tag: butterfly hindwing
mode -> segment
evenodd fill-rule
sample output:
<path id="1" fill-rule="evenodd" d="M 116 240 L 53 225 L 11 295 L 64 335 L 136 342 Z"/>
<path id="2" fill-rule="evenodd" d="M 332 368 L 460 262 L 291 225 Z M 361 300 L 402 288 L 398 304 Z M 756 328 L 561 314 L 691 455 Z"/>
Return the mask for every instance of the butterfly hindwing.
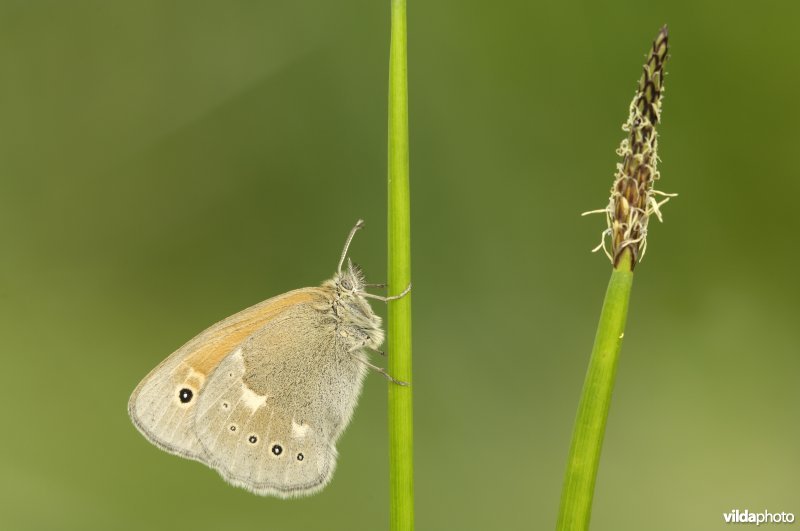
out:
<path id="1" fill-rule="evenodd" d="M 300 424 L 265 396 L 258 395 L 243 384 L 244 368 L 242 351 L 238 350 L 224 361 L 212 379 L 209 392 L 202 396 L 198 407 L 195 430 L 207 456 L 204 461 L 219 472 L 228 482 L 260 494 L 288 496 L 323 487 L 330 478 L 335 464 L 335 450 L 319 426 L 314 429 L 307 423 Z"/>
<path id="2" fill-rule="evenodd" d="M 198 404 L 195 420 L 195 431 L 205 453 L 204 461 L 217 470 L 229 482 L 257 493 L 285 497 L 310 494 L 324 487 L 331 478 L 336 462 L 335 442 L 352 415 L 364 375 L 364 368 L 346 348 L 346 343 L 336 336 L 334 323 L 326 321 L 325 313 L 318 308 L 324 300 L 296 305 L 262 327 L 221 363 L 210 378 Z"/>

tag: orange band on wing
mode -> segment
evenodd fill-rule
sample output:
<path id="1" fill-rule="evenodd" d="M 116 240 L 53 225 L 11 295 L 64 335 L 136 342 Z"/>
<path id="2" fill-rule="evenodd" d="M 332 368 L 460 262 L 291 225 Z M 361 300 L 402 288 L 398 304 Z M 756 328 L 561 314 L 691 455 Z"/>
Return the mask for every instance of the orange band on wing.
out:
<path id="1" fill-rule="evenodd" d="M 320 298 L 321 293 L 318 288 L 307 288 L 294 291 L 258 304 L 233 315 L 211 327 L 192 341 L 199 341 L 195 351 L 185 358 L 184 363 L 192 369 L 205 377 L 220 363 L 222 359 L 257 330 L 288 308 L 298 304 Z"/>

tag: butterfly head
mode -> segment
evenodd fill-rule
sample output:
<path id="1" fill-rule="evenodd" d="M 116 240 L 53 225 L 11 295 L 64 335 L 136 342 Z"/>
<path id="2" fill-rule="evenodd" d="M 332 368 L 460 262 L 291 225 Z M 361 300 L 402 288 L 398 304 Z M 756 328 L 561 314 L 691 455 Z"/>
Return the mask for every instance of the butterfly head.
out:
<path id="1" fill-rule="evenodd" d="M 352 263 L 351 259 L 347 259 L 347 266 L 336 273 L 332 280 L 335 290 L 345 296 L 357 296 L 363 293 L 365 285 L 365 279 L 362 269 L 357 265 Z"/>
<path id="2" fill-rule="evenodd" d="M 377 349 L 383 343 L 384 333 L 381 327 L 381 318 L 374 313 L 366 298 L 375 296 L 364 291 L 367 286 L 362 269 L 348 259 L 346 263 L 346 267 L 342 267 L 332 278 L 322 285 L 331 290 L 334 315 L 341 325 L 349 330 L 346 335 L 354 341 L 353 346 L 366 347 Z"/>

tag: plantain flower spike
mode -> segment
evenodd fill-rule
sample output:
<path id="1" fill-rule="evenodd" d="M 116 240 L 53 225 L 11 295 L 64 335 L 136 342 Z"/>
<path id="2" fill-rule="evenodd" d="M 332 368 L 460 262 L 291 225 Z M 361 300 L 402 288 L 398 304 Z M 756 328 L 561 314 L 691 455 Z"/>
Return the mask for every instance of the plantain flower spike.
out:
<path id="1" fill-rule="evenodd" d="M 618 164 L 608 206 L 604 209 L 585 213 L 606 213 L 608 228 L 603 232 L 601 244 L 594 251 L 602 248 L 616 268 L 625 249 L 630 249 L 632 269 L 644 256 L 647 245 L 648 218 L 653 214 L 662 222 L 660 207 L 676 194 L 668 194 L 654 190 L 654 184 L 660 177 L 657 167 L 658 160 L 656 126 L 660 121 L 664 76 L 664 65 L 668 55 L 668 31 L 665 25 L 658 34 L 647 57 L 636 93 L 630 105 L 629 119 L 621 128 L 628 133 L 628 137 L 623 139 L 617 153 L 623 160 Z M 607 245 L 606 238 L 610 236 L 610 251 Z"/>

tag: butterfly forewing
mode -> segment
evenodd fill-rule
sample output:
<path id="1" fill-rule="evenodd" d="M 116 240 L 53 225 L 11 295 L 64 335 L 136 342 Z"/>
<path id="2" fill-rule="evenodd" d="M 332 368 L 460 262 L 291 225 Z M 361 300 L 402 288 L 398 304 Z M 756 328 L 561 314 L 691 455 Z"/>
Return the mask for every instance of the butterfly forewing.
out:
<path id="1" fill-rule="evenodd" d="M 320 291 L 316 289 L 294 290 L 241 311 L 210 327 L 185 344 L 161 363 L 143 379 L 131 395 L 128 405 L 129 414 L 134 424 L 146 438 L 164 450 L 192 459 L 202 459 L 204 452 L 194 432 L 194 413 L 199 396 L 203 391 L 210 375 L 225 356 L 229 355 L 245 340 L 266 323 L 294 305 L 314 299 Z"/>

